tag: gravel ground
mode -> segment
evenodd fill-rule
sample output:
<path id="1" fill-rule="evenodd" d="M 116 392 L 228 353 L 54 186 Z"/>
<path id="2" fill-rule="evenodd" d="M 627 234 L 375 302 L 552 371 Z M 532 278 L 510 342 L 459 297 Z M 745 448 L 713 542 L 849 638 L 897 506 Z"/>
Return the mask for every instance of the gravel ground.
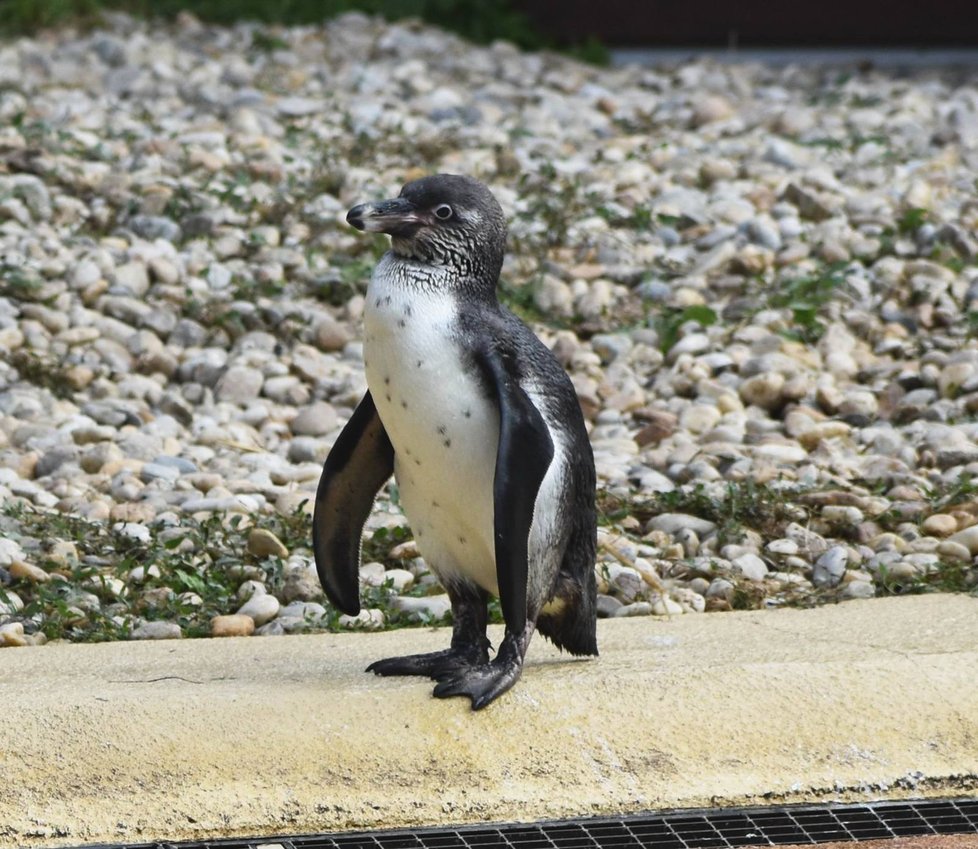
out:
<path id="1" fill-rule="evenodd" d="M 978 72 L 916 70 L 906 75 L 852 69 L 693 62 L 658 68 L 593 68 L 553 54 L 524 54 L 505 44 L 479 48 L 437 30 L 349 15 L 320 28 L 210 28 L 185 15 L 171 29 L 113 17 L 105 29 L 0 44 L 0 645 L 40 644 L 47 639 L 155 638 L 381 626 L 444 618 L 448 603 L 411 543 L 393 487 L 383 493 L 368 526 L 362 617 L 339 617 L 323 599 L 310 558 L 307 514 L 323 459 L 365 388 L 359 338 L 365 280 L 386 243 L 354 233 L 342 221 L 349 205 L 396 192 L 402 182 L 433 170 L 470 173 L 491 184 L 512 223 L 502 296 L 537 328 L 571 374 L 592 431 L 603 519 L 599 564 L 601 615 L 676 615 L 743 607 L 809 604 L 930 588 L 976 592 L 978 411 Z"/>

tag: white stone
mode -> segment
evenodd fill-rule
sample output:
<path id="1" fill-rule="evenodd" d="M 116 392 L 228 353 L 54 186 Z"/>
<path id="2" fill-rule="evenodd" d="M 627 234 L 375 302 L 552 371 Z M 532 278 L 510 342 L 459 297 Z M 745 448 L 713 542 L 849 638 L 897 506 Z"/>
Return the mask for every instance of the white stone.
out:
<path id="1" fill-rule="evenodd" d="M 451 612 L 451 603 L 447 595 L 436 595 L 421 597 L 399 596 L 394 599 L 393 604 L 396 609 L 405 614 L 410 618 L 425 621 L 438 622 Z"/>
<path id="2" fill-rule="evenodd" d="M 411 588 L 414 583 L 414 576 L 409 570 L 396 568 L 386 570 L 384 579 L 385 583 L 389 583 L 392 589 L 398 593 L 403 592 Z"/>
<path id="3" fill-rule="evenodd" d="M 848 551 L 845 546 L 836 545 L 829 548 L 819 556 L 814 565 L 812 577 L 812 582 L 817 587 L 832 587 L 838 585 L 845 573 L 848 561 Z"/>
<path id="4" fill-rule="evenodd" d="M 978 554 L 978 524 L 966 528 L 950 536 L 947 541 L 961 545 L 969 551 L 972 556 Z"/>
<path id="5" fill-rule="evenodd" d="M 0 615 L 11 615 L 20 612 L 24 607 L 24 603 L 20 595 L 8 588 L 3 588 L 0 592 Z"/>
<path id="6" fill-rule="evenodd" d="M 872 583 L 860 580 L 853 580 L 846 584 L 841 593 L 843 598 L 860 599 L 874 598 L 876 594 L 876 589 Z"/>
<path id="7" fill-rule="evenodd" d="M 761 581 L 768 575 L 768 567 L 761 557 L 756 554 L 751 553 L 747 553 L 735 558 L 730 562 L 747 578 L 753 581 Z"/>
<path id="8" fill-rule="evenodd" d="M 644 601 L 639 601 L 622 605 L 615 610 L 613 614 L 614 617 L 625 617 L 644 616 L 651 615 L 654 610 L 653 606 L 650 602 Z"/>
<path id="9" fill-rule="evenodd" d="M 180 626 L 177 623 L 158 620 L 146 621 L 134 628 L 129 637 L 134 640 L 149 640 L 178 639 L 183 636 Z"/>
<path id="10" fill-rule="evenodd" d="M 799 551 L 799 546 L 794 540 L 783 538 L 770 541 L 766 546 L 766 550 L 773 554 L 785 556 L 790 556 L 797 555 Z"/>
<path id="11" fill-rule="evenodd" d="M 822 517 L 825 521 L 833 523 L 846 524 L 854 526 L 860 524 L 864 519 L 864 515 L 862 510 L 857 507 L 848 505 L 825 505 L 822 509 Z"/>
<path id="12" fill-rule="evenodd" d="M 380 609 L 372 608 L 364 608 L 355 616 L 351 616 L 344 614 L 339 617 L 338 624 L 343 628 L 367 630 L 379 630 L 383 628 L 386 621 L 383 613 Z"/>
<path id="13" fill-rule="evenodd" d="M 11 647 L 17 647 L 30 645 L 25 635 L 23 623 L 19 622 L 10 622 L 0 626 L 0 646 Z"/>
<path id="14" fill-rule="evenodd" d="M 276 617 L 280 609 L 280 603 L 274 595 L 256 593 L 236 611 L 237 615 L 251 617 L 257 627 L 263 625 Z"/>
<path id="15" fill-rule="evenodd" d="M 14 540 L 7 537 L 0 537 L 0 566 L 8 566 L 15 561 L 23 561 L 26 557 L 21 545 Z"/>
<path id="16" fill-rule="evenodd" d="M 659 530 L 674 535 L 682 530 L 688 529 L 693 531 L 702 539 L 714 531 L 717 526 L 712 521 L 688 514 L 678 513 L 662 513 L 649 520 L 647 530 Z"/>
<path id="17" fill-rule="evenodd" d="M 651 611 L 653 615 L 662 616 L 666 616 L 681 615 L 685 613 L 683 606 L 671 598 L 661 595 L 651 602 Z"/>

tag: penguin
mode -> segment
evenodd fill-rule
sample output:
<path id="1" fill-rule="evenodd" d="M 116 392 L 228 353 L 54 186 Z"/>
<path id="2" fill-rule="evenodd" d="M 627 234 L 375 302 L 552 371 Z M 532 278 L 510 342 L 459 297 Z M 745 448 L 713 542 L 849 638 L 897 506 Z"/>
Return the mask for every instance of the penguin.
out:
<path id="1" fill-rule="evenodd" d="M 355 616 L 360 610 L 358 577 L 362 531 L 378 491 L 394 474 L 402 506 L 423 559 L 443 584 L 451 603 L 453 628 L 450 647 L 442 651 L 378 660 L 366 669 L 380 675 L 426 676 L 436 681 L 434 697 L 467 696 L 477 711 L 510 689 L 520 677 L 527 648 L 535 629 L 572 655 L 597 655 L 595 558 L 596 550 L 595 467 L 583 416 L 571 381 L 551 352 L 519 318 L 498 302 L 496 291 L 505 251 L 506 221 L 498 201 L 485 185 L 468 176 L 437 174 L 406 183 L 397 198 L 354 205 L 345 218 L 356 230 L 389 234 L 392 245 L 375 266 L 365 297 L 363 355 L 368 390 L 336 440 L 324 464 L 314 507 L 313 545 L 318 574 L 327 596 L 341 611 Z M 493 658 L 486 633 L 489 596 L 499 597 L 506 630 Z"/>

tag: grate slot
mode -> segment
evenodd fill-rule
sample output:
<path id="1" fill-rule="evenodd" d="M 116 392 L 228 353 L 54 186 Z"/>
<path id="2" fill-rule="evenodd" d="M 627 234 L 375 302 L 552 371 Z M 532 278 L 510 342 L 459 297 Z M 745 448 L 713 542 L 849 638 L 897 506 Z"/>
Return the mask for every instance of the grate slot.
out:
<path id="1" fill-rule="evenodd" d="M 970 825 L 968 818 L 952 803 L 939 804 L 930 809 L 928 818 L 929 823 L 937 834 L 950 834 L 959 833 L 969 829 Z"/>
<path id="2" fill-rule="evenodd" d="M 757 842 L 762 843 L 764 838 L 775 845 L 780 844 L 814 842 L 809 840 L 805 831 L 798 823 L 791 812 L 787 809 L 780 810 L 762 811 L 749 815 L 749 820 L 755 827 L 758 834 L 762 839 Z"/>
<path id="3" fill-rule="evenodd" d="M 617 822 L 596 823 L 593 828 L 581 829 L 591 837 L 594 846 L 601 847 L 601 849 L 637 849 L 643 845 L 626 824 Z"/>
<path id="4" fill-rule="evenodd" d="M 763 837 L 759 840 L 757 827 L 751 824 L 748 815 L 725 811 L 711 817 L 711 821 L 716 829 L 723 837 L 726 842 L 723 846 L 733 849 L 744 846 L 754 846 L 763 841 Z"/>

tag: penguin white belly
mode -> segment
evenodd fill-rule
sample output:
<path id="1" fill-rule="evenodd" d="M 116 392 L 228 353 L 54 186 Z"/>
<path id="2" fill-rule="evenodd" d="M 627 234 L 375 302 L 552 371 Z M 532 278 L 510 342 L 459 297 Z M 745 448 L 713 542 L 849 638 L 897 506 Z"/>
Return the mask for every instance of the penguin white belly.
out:
<path id="1" fill-rule="evenodd" d="M 450 294 L 396 283 L 375 274 L 368 290 L 364 316 L 364 356 L 367 381 L 377 409 L 395 451 L 394 469 L 402 504 L 420 550 L 429 566 L 444 580 L 460 574 L 498 596 L 493 527 L 493 483 L 499 431 L 499 412 L 484 395 L 474 375 L 463 361 L 453 332 L 456 309 Z"/>

